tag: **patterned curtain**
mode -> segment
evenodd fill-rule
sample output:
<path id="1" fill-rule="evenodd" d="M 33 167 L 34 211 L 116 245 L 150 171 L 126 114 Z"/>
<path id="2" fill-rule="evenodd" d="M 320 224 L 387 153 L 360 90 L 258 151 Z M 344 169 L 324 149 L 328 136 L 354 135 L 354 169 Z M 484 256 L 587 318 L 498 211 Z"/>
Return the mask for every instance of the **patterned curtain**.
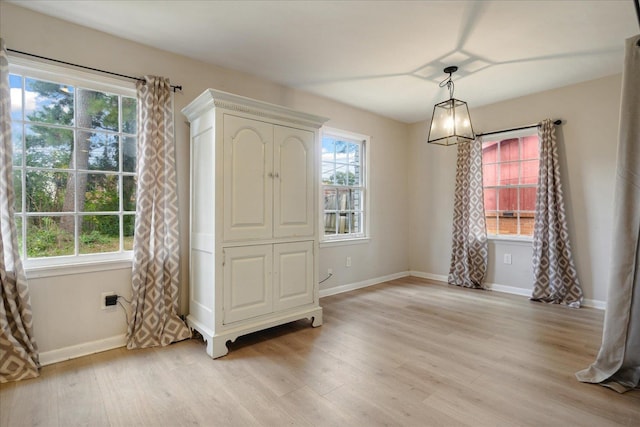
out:
<path id="1" fill-rule="evenodd" d="M 626 40 L 625 68 L 623 78 L 621 113 L 614 204 L 614 225 L 610 276 L 602 342 L 596 361 L 588 368 L 575 374 L 579 381 L 593 383 L 599 383 L 620 392 L 636 389 L 640 389 L 640 48 L 637 44 L 640 40 L 640 35 Z"/>
<path id="2" fill-rule="evenodd" d="M 550 119 L 546 119 L 539 125 L 540 153 L 540 160 L 533 240 L 533 255 L 534 287 L 531 299 L 536 301 L 563 304 L 576 308 L 580 307 L 583 295 L 573 260 L 570 244 L 563 197 L 554 124 Z"/>
<path id="3" fill-rule="evenodd" d="M 14 213 L 15 194 L 13 185 L 12 164 L 11 110 L 8 58 L 4 40 L 0 39 L 0 383 L 36 377 L 39 375 L 39 358 L 36 344 L 32 330 L 32 315 L 28 287 L 19 254 Z"/>
<path id="4" fill-rule="evenodd" d="M 448 277 L 448 284 L 472 288 L 485 288 L 482 283 L 486 273 L 488 262 L 488 246 L 484 206 L 482 166 L 482 144 L 479 138 L 471 143 L 458 143 L 453 223 L 453 236 L 450 271 Z"/>
<path id="5" fill-rule="evenodd" d="M 132 277 L 132 316 L 128 328 L 127 345 L 129 349 L 168 345 L 191 336 L 190 330 L 178 316 L 179 269 L 178 212 L 173 125 L 173 111 L 171 89 L 168 79 L 152 76 L 148 76 L 137 84 L 138 112 L 137 211 L 135 227 L 133 268 Z"/>

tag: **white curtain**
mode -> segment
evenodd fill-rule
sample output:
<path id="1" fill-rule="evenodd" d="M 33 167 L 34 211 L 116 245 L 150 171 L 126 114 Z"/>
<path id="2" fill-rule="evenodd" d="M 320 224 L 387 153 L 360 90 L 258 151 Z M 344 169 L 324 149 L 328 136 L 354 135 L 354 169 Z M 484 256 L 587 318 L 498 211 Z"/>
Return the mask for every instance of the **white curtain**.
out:
<path id="1" fill-rule="evenodd" d="M 38 352 L 33 333 L 33 322 L 28 287 L 19 253 L 14 213 L 15 194 L 14 193 L 12 163 L 11 110 L 8 58 L 4 40 L 0 39 L 0 382 L 5 382 L 37 377 L 39 367 Z"/>
<path id="2" fill-rule="evenodd" d="M 617 169 L 614 200 L 614 225 L 610 276 L 602 342 L 596 361 L 588 368 L 577 373 L 576 377 L 582 382 L 599 383 L 620 392 L 636 389 L 640 389 L 640 45 L 640 35 L 626 40 L 626 51 L 622 90 L 621 116 L 618 147 Z"/>
<path id="3" fill-rule="evenodd" d="M 540 161 L 537 193 L 536 198 L 534 231 L 533 236 L 533 256 L 534 286 L 531 299 L 544 302 L 563 304 L 576 308 L 580 306 L 583 297 L 572 255 L 564 205 L 564 199 L 560 176 L 558 153 L 555 134 L 555 127 L 551 119 L 546 119 L 539 126 L 540 152 Z"/>
<path id="4" fill-rule="evenodd" d="M 129 349 L 167 345 L 190 337 L 190 330 L 178 315 L 179 271 L 178 211 L 173 124 L 173 110 L 171 88 L 167 78 L 148 76 L 137 84 L 138 114 L 137 210 L 134 241 L 134 255 L 132 279 L 132 317 L 129 324 L 127 345 Z"/>
<path id="5" fill-rule="evenodd" d="M 484 207 L 482 163 L 482 144 L 480 138 L 468 143 L 459 143 L 457 153 L 456 184 L 454 200 L 453 233 L 451 260 L 448 283 L 454 285 L 472 288 L 484 288 L 483 281 L 486 273 L 488 262 L 488 245 Z"/>

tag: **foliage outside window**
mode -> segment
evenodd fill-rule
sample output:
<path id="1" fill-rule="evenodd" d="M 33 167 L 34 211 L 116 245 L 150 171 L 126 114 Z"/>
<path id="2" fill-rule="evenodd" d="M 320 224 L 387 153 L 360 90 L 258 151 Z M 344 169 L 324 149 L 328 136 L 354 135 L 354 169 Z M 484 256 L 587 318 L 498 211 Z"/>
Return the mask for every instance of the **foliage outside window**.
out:
<path id="1" fill-rule="evenodd" d="M 529 237 L 533 235 L 538 174 L 539 170 L 539 144 L 537 134 L 535 129 L 522 134 L 504 134 L 496 136 L 490 141 L 486 141 L 482 143 L 483 157 L 483 181 L 484 199 L 487 230 L 489 235 L 512 237 Z"/>
<path id="2" fill-rule="evenodd" d="M 62 75 L 13 66 L 10 76 L 14 182 L 16 219 L 21 257 L 26 260 L 48 259 L 66 263 L 75 259 L 87 259 L 96 254 L 110 254 L 112 258 L 117 258 L 132 250 L 136 205 L 136 127 L 137 105 L 134 92 L 127 88 L 117 93 L 104 85 L 76 79 L 77 84 L 72 84 Z"/>
<path id="3" fill-rule="evenodd" d="M 336 130 L 324 130 L 322 138 L 322 171 L 323 217 L 324 221 L 323 236 L 324 240 L 352 239 L 365 237 L 366 206 L 365 202 L 366 194 L 365 163 L 367 137 L 348 133 Z"/>

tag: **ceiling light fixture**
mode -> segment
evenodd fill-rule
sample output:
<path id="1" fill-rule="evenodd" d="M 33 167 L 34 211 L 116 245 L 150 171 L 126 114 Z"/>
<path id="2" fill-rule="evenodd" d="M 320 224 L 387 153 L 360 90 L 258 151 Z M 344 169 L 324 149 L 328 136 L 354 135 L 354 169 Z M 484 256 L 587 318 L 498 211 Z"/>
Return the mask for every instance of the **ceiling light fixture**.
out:
<path id="1" fill-rule="evenodd" d="M 443 145 L 452 145 L 460 143 L 473 141 L 475 138 L 467 105 L 467 103 L 454 98 L 454 84 L 452 78 L 452 74 L 459 69 L 456 65 L 444 68 L 444 72 L 450 75 L 438 85 L 441 87 L 447 86 L 450 95 L 450 99 L 437 104 L 434 107 L 428 139 L 428 143 Z"/>

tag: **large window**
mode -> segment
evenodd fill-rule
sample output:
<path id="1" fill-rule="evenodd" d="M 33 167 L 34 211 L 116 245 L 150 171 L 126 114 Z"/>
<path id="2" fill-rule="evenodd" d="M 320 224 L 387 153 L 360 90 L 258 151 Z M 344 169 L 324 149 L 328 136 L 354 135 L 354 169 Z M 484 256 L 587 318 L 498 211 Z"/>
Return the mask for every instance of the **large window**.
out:
<path id="1" fill-rule="evenodd" d="M 366 236 L 366 224 L 367 218 L 366 203 L 366 151 L 368 138 L 363 136 L 332 129 L 324 129 L 322 137 L 322 176 L 324 235 L 324 240 L 335 240 L 361 238 Z"/>
<path id="2" fill-rule="evenodd" d="M 514 236 L 529 237 L 533 235 L 534 218 L 539 164 L 539 146 L 536 128 L 524 133 L 498 135 L 490 141 L 483 142 L 483 170 L 484 196 L 487 230 L 489 235 L 513 237 Z"/>
<path id="3" fill-rule="evenodd" d="M 21 255 L 28 263 L 48 260 L 47 264 L 66 263 L 82 260 L 129 257 L 132 249 L 135 217 L 136 165 L 136 126 L 137 104 L 133 88 L 125 83 L 119 86 L 78 77 L 78 73 L 55 68 L 12 65 L 10 69 L 11 106 L 16 224 Z"/>

